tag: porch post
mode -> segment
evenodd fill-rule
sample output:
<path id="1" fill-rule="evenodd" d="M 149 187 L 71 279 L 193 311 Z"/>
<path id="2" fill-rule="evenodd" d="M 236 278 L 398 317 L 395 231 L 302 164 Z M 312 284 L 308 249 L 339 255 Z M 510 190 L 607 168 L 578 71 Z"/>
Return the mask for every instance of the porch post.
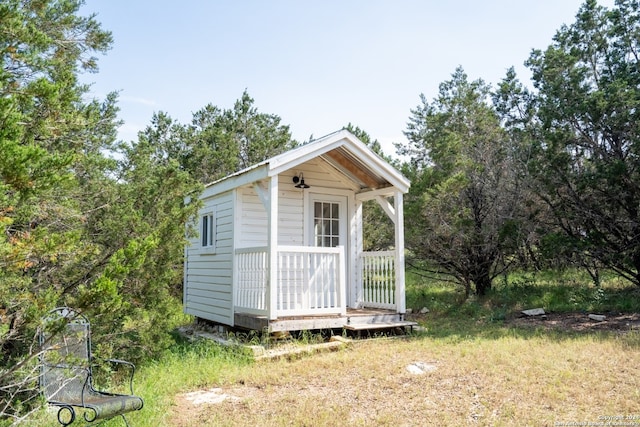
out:
<path id="1" fill-rule="evenodd" d="M 351 244 L 354 249 L 355 257 L 355 261 L 351 266 L 352 273 L 347 283 L 351 308 L 359 308 L 363 300 L 362 269 L 363 237 L 363 201 L 356 199 L 355 204 L 355 240 L 353 235 Z"/>
<path id="2" fill-rule="evenodd" d="M 339 246 L 339 269 L 338 271 L 340 288 L 339 289 L 339 305 L 341 309 L 340 315 L 345 316 L 347 312 L 347 302 L 346 298 L 347 292 L 346 288 L 347 286 L 346 284 L 347 278 L 345 265 L 346 261 L 344 246 Z"/>
<path id="3" fill-rule="evenodd" d="M 405 265 L 404 242 L 404 224 L 403 201 L 403 195 L 401 191 L 396 191 L 394 197 L 394 203 L 396 219 L 395 222 L 395 240 L 396 262 L 395 274 L 396 278 L 396 293 L 395 297 L 396 303 L 396 309 L 398 313 L 403 314 L 406 312 L 405 290 Z"/>
<path id="4" fill-rule="evenodd" d="M 267 298 L 268 312 L 268 316 L 271 321 L 277 319 L 277 290 L 278 260 L 278 175 L 271 176 L 269 188 L 268 228 L 268 283 L 267 290 L 268 294 Z"/>

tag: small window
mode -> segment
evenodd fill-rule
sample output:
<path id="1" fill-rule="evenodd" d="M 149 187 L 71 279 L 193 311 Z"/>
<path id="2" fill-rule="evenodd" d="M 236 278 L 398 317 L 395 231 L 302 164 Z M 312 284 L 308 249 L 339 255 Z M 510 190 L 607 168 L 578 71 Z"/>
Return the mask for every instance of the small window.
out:
<path id="1" fill-rule="evenodd" d="M 201 216 L 201 247 L 213 250 L 215 249 L 216 229 L 216 225 L 215 216 L 213 212 L 209 212 Z"/>

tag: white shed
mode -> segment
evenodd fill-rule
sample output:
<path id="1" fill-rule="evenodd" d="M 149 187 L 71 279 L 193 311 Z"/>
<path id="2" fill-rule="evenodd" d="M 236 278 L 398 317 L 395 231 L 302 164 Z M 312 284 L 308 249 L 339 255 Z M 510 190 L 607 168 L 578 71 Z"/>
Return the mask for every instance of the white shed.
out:
<path id="1" fill-rule="evenodd" d="M 198 220 L 199 233 L 185 249 L 184 308 L 186 313 L 224 325 L 249 329 L 274 331 L 316 329 L 370 329 L 388 326 L 409 326 L 411 322 L 404 322 L 405 302 L 403 196 L 409 189 L 409 181 L 350 132 L 342 130 L 303 145 L 207 185 L 201 197 L 203 203 Z M 395 243 L 393 251 L 363 252 L 363 202 L 373 199 L 377 201 L 395 225 Z"/>

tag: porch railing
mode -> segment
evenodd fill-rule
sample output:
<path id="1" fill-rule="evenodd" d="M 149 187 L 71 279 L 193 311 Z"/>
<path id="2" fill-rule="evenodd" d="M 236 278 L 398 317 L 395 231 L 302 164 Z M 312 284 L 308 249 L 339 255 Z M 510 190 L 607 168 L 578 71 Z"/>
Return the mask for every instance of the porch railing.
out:
<path id="1" fill-rule="evenodd" d="M 396 258 L 395 251 L 378 251 L 376 252 L 363 252 L 361 255 L 362 299 L 361 304 L 367 307 L 389 309 L 396 309 Z"/>
<path id="2" fill-rule="evenodd" d="M 277 250 L 277 281 L 275 289 L 276 295 L 276 316 L 282 316 L 346 313 L 345 261 L 343 248 L 326 248 L 295 246 L 279 246 Z M 236 288 L 235 301 L 236 309 L 251 314 L 268 315 L 268 260 L 266 247 L 236 249 Z"/>
<path id="3" fill-rule="evenodd" d="M 266 293 L 267 288 L 268 270 L 268 266 L 267 247 L 254 247 L 252 248 L 244 248 L 235 250 L 236 276 L 235 306 L 242 309 L 242 312 L 250 314 L 263 315 L 267 315 L 267 303 L 268 297 Z"/>
<path id="4" fill-rule="evenodd" d="M 342 247 L 332 248 L 288 246 L 278 246 L 278 269 L 277 304 L 278 315 L 294 315 L 340 313 L 346 312 L 346 297 L 344 252 Z"/>

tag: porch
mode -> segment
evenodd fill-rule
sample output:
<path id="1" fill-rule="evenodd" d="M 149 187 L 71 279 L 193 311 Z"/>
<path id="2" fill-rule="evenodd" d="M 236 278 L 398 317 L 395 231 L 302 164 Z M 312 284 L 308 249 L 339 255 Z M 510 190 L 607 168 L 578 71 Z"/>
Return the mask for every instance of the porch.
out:
<path id="1" fill-rule="evenodd" d="M 357 328 L 361 324 L 377 325 L 390 324 L 405 326 L 398 323 L 404 321 L 404 288 L 397 285 L 397 251 L 360 252 L 352 276 L 348 277 L 344 250 L 342 246 L 332 247 L 286 246 L 280 245 L 275 248 L 272 260 L 267 247 L 244 248 L 235 250 L 234 271 L 234 326 L 250 329 L 277 331 L 315 329 Z M 269 266 L 274 266 L 275 271 L 271 272 Z"/>
<path id="2" fill-rule="evenodd" d="M 265 316 L 254 315 L 243 313 L 235 313 L 234 318 L 236 327 L 247 329 L 273 332 L 307 330 L 344 329 L 354 331 L 387 329 L 396 327 L 403 328 L 416 326 L 417 322 L 406 321 L 403 315 L 391 310 L 379 309 L 354 309 L 348 308 L 346 315 L 328 315 L 283 317 L 275 320 L 270 320 Z"/>

